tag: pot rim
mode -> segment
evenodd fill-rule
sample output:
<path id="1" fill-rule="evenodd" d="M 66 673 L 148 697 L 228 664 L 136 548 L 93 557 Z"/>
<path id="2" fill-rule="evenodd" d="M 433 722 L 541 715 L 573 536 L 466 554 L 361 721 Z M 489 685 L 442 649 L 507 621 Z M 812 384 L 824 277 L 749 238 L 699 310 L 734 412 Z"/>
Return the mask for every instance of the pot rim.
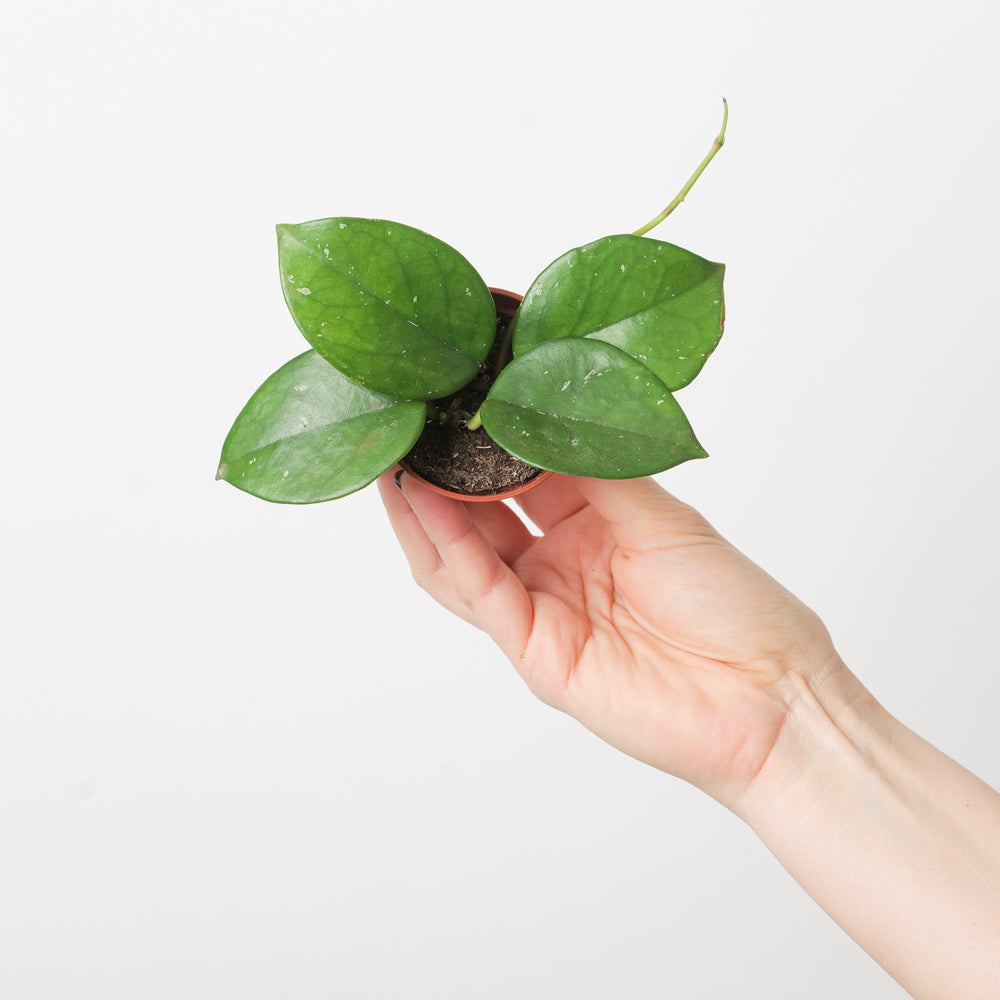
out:
<path id="1" fill-rule="evenodd" d="M 554 474 L 549 470 L 539 470 L 539 474 L 527 481 L 494 493 L 473 495 L 452 490 L 436 485 L 411 468 L 406 462 L 401 460 L 399 464 L 407 475 L 411 475 L 430 491 L 446 497 L 464 502 L 484 502 L 501 501 L 514 498 L 536 486 Z"/>

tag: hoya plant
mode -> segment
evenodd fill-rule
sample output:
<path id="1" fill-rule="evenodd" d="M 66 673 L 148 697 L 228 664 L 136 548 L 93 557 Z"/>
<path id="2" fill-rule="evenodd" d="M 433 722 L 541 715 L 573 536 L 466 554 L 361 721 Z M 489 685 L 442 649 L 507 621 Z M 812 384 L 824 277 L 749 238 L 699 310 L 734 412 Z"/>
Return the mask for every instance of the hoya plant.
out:
<path id="1" fill-rule="evenodd" d="M 281 283 L 288 310 L 310 347 L 268 377 L 242 409 L 224 443 L 217 477 L 264 500 L 311 504 L 355 493 L 400 461 L 432 482 L 471 496 L 492 496 L 516 481 L 529 481 L 542 470 L 611 479 L 651 475 L 705 454 L 674 395 L 696 377 L 723 335 L 723 266 L 672 244 L 646 237 L 683 199 L 723 143 L 728 111 L 724 104 L 723 124 L 712 148 L 673 201 L 655 219 L 632 234 L 609 236 L 568 251 L 541 272 L 522 299 L 490 287 L 458 251 L 418 229 L 388 221 L 346 217 L 277 226 Z M 488 465 L 503 481 L 448 481 L 448 465 Z M 500 473 L 487 460 L 501 454 Z"/>

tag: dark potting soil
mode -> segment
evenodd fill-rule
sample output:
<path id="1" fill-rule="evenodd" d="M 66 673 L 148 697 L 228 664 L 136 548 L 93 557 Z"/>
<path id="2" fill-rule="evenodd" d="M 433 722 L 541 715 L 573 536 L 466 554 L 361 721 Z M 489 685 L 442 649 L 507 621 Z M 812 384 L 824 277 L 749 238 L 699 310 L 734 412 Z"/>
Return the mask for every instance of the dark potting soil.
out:
<path id="1" fill-rule="evenodd" d="M 478 410 L 485 399 L 495 377 L 492 356 L 471 382 L 454 394 L 433 402 L 440 416 L 438 420 L 429 420 L 416 444 L 402 461 L 414 471 L 436 486 L 474 496 L 487 496 L 510 489 L 527 482 L 539 475 L 540 470 L 517 459 L 495 443 L 483 427 L 470 431 L 465 424 Z M 513 318 L 502 314 L 498 317 L 496 345 L 504 344 L 507 329 Z"/>

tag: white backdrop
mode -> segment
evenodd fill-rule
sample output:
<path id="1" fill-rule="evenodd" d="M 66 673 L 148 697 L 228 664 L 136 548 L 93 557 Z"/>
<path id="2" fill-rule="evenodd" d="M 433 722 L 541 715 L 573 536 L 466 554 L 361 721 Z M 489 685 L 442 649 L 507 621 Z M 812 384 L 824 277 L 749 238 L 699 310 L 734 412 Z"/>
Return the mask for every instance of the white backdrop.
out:
<path id="1" fill-rule="evenodd" d="M 707 149 L 729 98 L 729 141 L 682 208 L 655 234 L 727 264 L 727 336 L 683 403 L 711 457 L 661 478 L 824 616 L 849 664 L 896 715 L 993 784 L 1000 784 L 997 648 L 998 376 L 998 14 L 990 0 L 707 3 L 512 0 L 500 7 L 434 2 L 40 0 L 6 15 L 0 35 L 3 112 L 2 664 L 0 678 L 0 994 L 19 1000 L 419 998 L 899 998 L 903 992 L 801 892 L 744 826 L 697 792 L 616 752 L 531 698 L 489 641 L 435 607 L 412 583 L 372 490 L 315 508 L 271 507 L 212 480 L 229 422 L 263 377 L 304 347 L 279 294 L 273 224 L 333 215 L 376 215 L 426 229 L 460 249 L 492 284 L 520 290 L 557 254 L 599 236 L 635 229 L 663 207 Z"/>

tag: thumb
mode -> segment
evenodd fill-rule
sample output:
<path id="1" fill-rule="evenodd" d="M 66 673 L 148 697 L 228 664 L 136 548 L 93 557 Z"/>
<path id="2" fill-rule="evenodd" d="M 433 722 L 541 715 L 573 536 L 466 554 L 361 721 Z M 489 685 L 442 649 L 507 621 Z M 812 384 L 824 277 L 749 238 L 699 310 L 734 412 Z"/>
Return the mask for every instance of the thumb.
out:
<path id="1" fill-rule="evenodd" d="M 626 551 L 649 552 L 709 540 L 718 541 L 722 538 L 701 514 L 666 491 L 652 478 L 625 480 L 607 480 L 582 478 L 577 481 L 580 491 L 591 506 L 608 524 L 619 546 Z"/>

